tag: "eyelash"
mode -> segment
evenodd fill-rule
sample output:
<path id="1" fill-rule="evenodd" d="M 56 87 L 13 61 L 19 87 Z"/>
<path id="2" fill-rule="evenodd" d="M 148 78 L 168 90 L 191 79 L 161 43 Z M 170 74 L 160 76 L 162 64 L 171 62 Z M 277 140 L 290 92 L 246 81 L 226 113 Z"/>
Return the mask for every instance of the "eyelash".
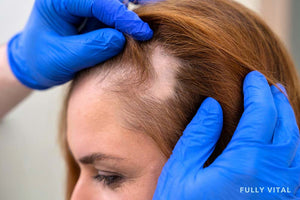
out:
<path id="1" fill-rule="evenodd" d="M 101 182 L 102 182 L 106 185 L 110 187 L 116 188 L 117 187 L 120 185 L 124 178 L 123 176 L 119 175 L 105 175 L 97 174 L 97 175 L 93 177 L 96 181 Z"/>

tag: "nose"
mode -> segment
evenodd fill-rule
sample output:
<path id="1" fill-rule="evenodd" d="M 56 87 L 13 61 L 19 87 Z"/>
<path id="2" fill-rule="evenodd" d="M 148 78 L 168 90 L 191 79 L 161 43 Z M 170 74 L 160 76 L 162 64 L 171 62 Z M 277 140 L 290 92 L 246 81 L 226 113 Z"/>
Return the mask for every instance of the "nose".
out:
<path id="1" fill-rule="evenodd" d="M 93 193 L 91 184 L 89 187 L 89 183 L 80 176 L 79 180 L 78 180 L 74 189 L 72 193 L 71 200 L 93 200 L 96 199 L 92 196 L 94 196 L 94 191 Z"/>

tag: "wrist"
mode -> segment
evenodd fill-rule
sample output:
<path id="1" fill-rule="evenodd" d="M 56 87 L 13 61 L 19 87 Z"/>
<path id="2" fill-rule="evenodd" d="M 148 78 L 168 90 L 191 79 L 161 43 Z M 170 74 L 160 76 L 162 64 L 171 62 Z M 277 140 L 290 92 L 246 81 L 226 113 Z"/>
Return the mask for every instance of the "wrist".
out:
<path id="1" fill-rule="evenodd" d="M 0 100 L 0 119 L 7 113 L 15 106 L 27 96 L 29 95 L 32 90 L 20 83 L 11 70 L 10 67 L 8 60 L 7 53 L 7 47 L 8 46 L 4 45 L 0 47 Z"/>
<path id="2" fill-rule="evenodd" d="M 0 79 L 6 82 L 6 84 L 13 85 L 19 85 L 24 87 L 14 74 L 11 69 L 10 66 L 8 59 L 7 45 L 2 45 L 4 46 L 0 46 L 0 69 L 1 67 Z"/>

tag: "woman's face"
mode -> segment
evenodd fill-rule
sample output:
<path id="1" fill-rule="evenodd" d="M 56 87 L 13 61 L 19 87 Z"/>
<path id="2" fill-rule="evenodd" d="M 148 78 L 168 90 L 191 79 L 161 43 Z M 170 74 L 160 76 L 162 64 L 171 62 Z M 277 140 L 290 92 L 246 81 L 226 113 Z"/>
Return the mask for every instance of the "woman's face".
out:
<path id="1" fill-rule="evenodd" d="M 122 127 L 121 106 L 120 102 L 97 84 L 96 78 L 82 80 L 75 88 L 69 101 L 67 123 L 67 139 L 72 153 L 81 170 L 80 176 L 72 195 L 72 200 L 121 200 L 138 200 L 136 199 L 145 200 L 152 199 L 160 173 L 167 159 L 161 152 L 159 148 L 151 138 L 145 134 L 139 132 L 131 131 Z"/>

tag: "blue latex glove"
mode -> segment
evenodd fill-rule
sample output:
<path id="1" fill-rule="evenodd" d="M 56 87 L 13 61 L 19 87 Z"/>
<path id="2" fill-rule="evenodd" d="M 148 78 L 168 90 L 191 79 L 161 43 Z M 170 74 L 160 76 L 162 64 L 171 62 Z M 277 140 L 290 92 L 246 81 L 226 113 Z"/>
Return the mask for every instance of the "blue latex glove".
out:
<path id="1" fill-rule="evenodd" d="M 221 132 L 222 126 L 222 110 L 218 102 L 211 98 L 207 98 L 201 106 L 198 112 L 192 121 L 187 127 L 175 148 L 172 155 L 164 167 L 158 182 L 157 188 L 153 200 L 202 200 L 206 199 L 217 200 L 238 200 L 251 199 L 255 200 L 262 199 L 278 200 L 293 199 L 300 199 L 300 194 L 299 190 L 300 182 L 300 168 L 299 129 L 297 125 L 294 113 L 287 98 L 274 86 L 269 87 L 266 78 L 260 73 L 255 71 L 248 74 L 244 82 L 244 112 L 231 141 L 223 152 L 210 166 L 203 168 L 203 165 L 212 152 Z M 280 187 L 279 192 L 269 193 L 268 187 Z M 251 186 L 253 192 L 259 191 L 259 193 L 251 193 L 251 188 L 246 188 Z M 250 189 L 250 193 L 245 192 Z"/>
<path id="2" fill-rule="evenodd" d="M 122 49 L 125 43 L 125 38 L 121 32 L 128 34 L 139 40 L 147 40 L 151 38 L 153 33 L 149 26 L 140 19 L 134 12 L 127 10 L 126 6 L 117 0 L 36 0 L 30 17 L 23 31 L 12 38 L 8 45 L 8 55 L 11 68 L 16 77 L 25 85 L 34 89 L 46 89 L 52 86 L 62 84 L 72 79 L 76 72 L 83 69 L 97 64 L 119 53 Z M 90 19 L 96 19 L 103 25 L 116 28 L 104 28 L 95 30 L 90 28 L 88 23 L 82 28 L 82 24 Z M 79 28 L 84 30 L 79 33 Z"/>

